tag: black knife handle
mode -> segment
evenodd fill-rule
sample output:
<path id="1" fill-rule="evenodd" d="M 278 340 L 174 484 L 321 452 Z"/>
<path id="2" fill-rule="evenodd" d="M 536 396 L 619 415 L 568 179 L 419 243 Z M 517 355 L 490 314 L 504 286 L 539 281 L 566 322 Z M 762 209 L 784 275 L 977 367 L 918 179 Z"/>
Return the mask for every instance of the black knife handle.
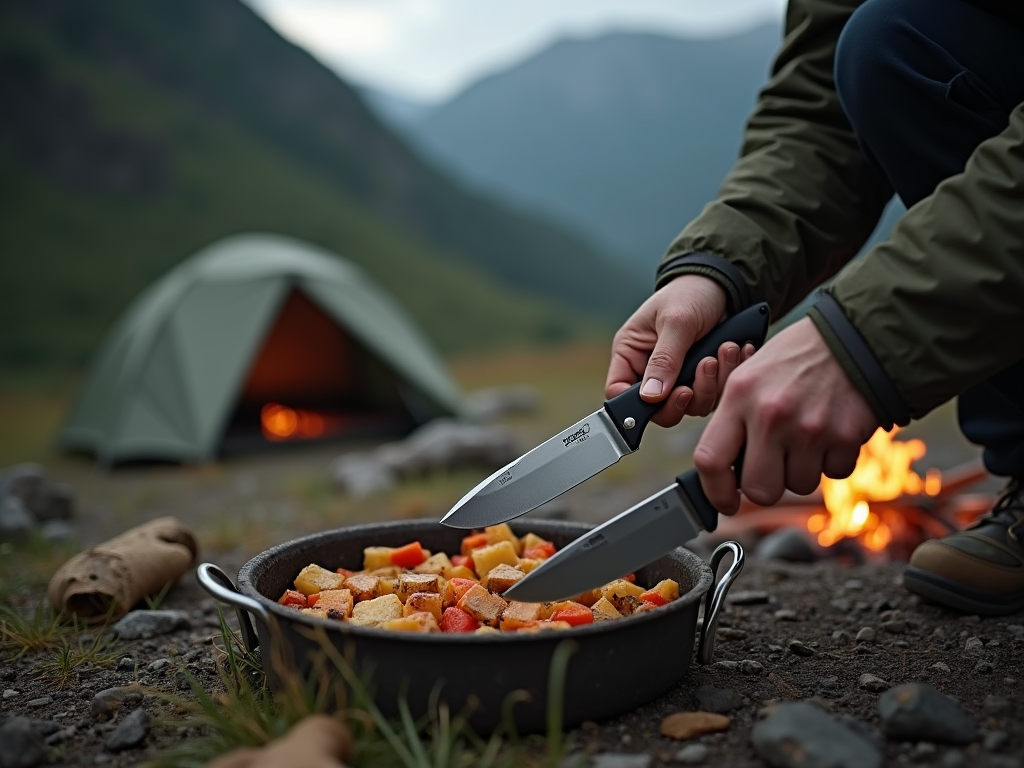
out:
<path id="1" fill-rule="evenodd" d="M 750 307 L 719 324 L 692 346 L 684 358 L 682 368 L 674 386 L 693 386 L 697 364 L 706 357 L 717 357 L 719 347 L 730 340 L 742 347 L 748 342 L 760 347 L 764 342 L 770 322 L 770 311 L 767 303 L 760 303 Z M 631 451 L 637 450 L 646 427 L 655 413 L 662 407 L 664 401 L 649 403 L 640 397 L 640 381 L 621 394 L 606 401 L 603 405 Z"/>
<path id="2" fill-rule="evenodd" d="M 689 500 L 693 509 L 701 520 L 705 529 L 710 532 L 716 530 L 719 514 L 717 510 L 707 498 L 701 485 L 697 469 L 690 469 L 677 477 L 676 481 L 682 488 Z M 737 487 L 740 487 L 743 466 L 745 447 L 741 447 L 740 451 L 733 463 L 733 467 L 736 477 Z"/>

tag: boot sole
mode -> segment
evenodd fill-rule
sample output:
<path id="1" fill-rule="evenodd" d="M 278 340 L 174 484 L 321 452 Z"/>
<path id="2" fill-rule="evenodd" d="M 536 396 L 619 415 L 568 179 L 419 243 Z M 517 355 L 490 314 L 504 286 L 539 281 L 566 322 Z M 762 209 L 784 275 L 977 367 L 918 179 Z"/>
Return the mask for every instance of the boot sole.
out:
<path id="1" fill-rule="evenodd" d="M 903 572 L 903 585 L 910 591 L 945 606 L 969 613 L 995 616 L 1011 614 L 1024 609 L 1024 594 L 1001 596 L 975 590 L 913 566 L 906 566 Z"/>

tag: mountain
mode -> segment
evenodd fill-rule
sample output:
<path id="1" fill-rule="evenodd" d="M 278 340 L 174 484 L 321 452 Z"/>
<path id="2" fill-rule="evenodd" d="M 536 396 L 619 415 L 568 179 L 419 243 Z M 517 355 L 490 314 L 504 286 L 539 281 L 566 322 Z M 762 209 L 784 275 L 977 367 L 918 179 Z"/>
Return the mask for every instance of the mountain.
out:
<path id="1" fill-rule="evenodd" d="M 742 129 L 782 38 L 779 26 L 765 26 L 724 39 L 682 39 L 653 34 L 615 33 L 588 39 L 563 39 L 523 63 L 483 79 L 402 129 L 423 151 L 476 187 L 535 211 L 541 211 L 595 239 L 646 280 L 673 237 L 712 198 L 738 152 Z"/>
<path id="2" fill-rule="evenodd" d="M 374 112 L 387 124 L 402 134 L 406 128 L 425 119 L 433 108 L 432 104 L 396 95 L 384 90 L 365 85 L 360 85 L 358 90 L 363 99 Z"/>
<path id="3" fill-rule="evenodd" d="M 0 368 L 3 379 L 49 371 L 64 375 L 82 364 L 113 320 L 139 291 L 182 259 L 213 240 L 239 231 L 273 231 L 318 243 L 357 262 L 391 290 L 446 352 L 541 341 L 611 329 L 641 299 L 642 286 L 591 244 L 538 216 L 525 214 L 469 190 L 424 160 L 375 117 L 355 90 L 302 49 L 288 42 L 238 0 L 0 0 Z"/>

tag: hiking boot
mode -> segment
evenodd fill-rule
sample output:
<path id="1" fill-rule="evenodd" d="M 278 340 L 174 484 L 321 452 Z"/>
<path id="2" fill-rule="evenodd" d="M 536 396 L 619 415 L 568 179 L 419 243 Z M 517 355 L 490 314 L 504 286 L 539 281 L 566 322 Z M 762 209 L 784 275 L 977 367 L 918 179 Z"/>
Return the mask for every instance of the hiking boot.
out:
<path id="1" fill-rule="evenodd" d="M 1024 483 L 1014 478 L 1003 492 L 993 509 L 965 531 L 954 533 L 938 540 L 928 540 L 916 548 L 903 574 L 904 586 L 910 591 L 952 608 L 972 613 L 992 615 L 1010 614 L 1024 608 Z"/>

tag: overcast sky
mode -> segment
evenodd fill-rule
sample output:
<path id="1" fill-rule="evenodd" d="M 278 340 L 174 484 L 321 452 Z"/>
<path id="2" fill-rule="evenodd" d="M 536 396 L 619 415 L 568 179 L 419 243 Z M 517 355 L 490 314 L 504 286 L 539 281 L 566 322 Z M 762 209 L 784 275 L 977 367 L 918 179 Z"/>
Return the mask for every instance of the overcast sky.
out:
<path id="1" fill-rule="evenodd" d="M 286 37 L 301 45 L 350 80 L 415 100 L 434 101 L 446 98 L 483 75 L 522 60 L 562 35 L 588 36 L 611 30 L 653 31 L 688 37 L 710 37 L 742 31 L 782 16 L 785 0 L 503 0 L 246 0 Z"/>

